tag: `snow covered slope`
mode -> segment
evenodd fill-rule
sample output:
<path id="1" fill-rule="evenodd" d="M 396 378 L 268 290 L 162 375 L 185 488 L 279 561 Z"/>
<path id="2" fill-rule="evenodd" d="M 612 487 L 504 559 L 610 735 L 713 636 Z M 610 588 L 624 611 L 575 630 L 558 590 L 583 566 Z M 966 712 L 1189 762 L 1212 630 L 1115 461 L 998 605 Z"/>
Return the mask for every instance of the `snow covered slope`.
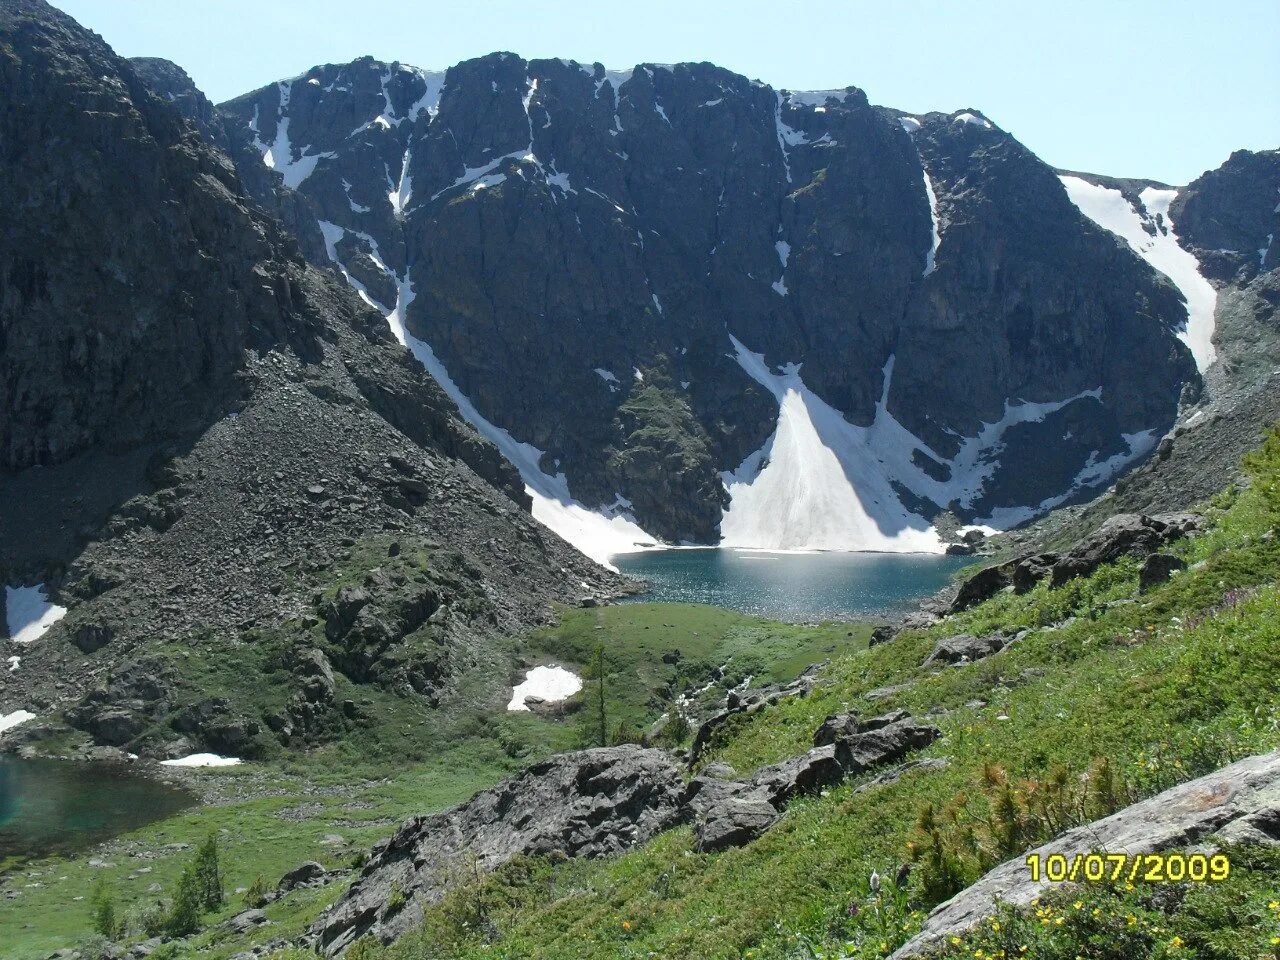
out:
<path id="1" fill-rule="evenodd" d="M 1131 204 L 1119 190 L 1097 185 L 1079 177 L 1065 175 L 1060 178 L 1070 198 L 1085 215 L 1101 226 L 1125 240 L 1131 248 L 1154 268 L 1171 279 L 1181 292 L 1186 302 L 1188 317 L 1187 328 L 1178 336 L 1191 351 L 1201 372 L 1207 369 L 1217 357 L 1212 338 L 1215 326 L 1216 291 L 1202 274 L 1197 259 L 1179 244 L 1168 210 L 1178 190 L 1149 187 L 1140 192 L 1141 210 Z"/>
<path id="2" fill-rule="evenodd" d="M 1006 403 L 1004 416 L 961 442 L 959 450 L 950 460 L 939 456 L 897 421 L 886 409 L 895 360 L 891 356 L 883 372 L 883 391 L 871 426 L 857 427 L 803 384 L 800 364 L 789 363 L 772 372 L 761 354 L 752 352 L 730 336 L 741 369 L 776 396 L 780 407 L 776 430 L 764 446 L 722 477 L 731 500 L 721 525 L 724 546 L 777 550 L 847 550 L 897 552 L 940 552 L 945 548 L 935 528 L 903 503 L 894 485 L 941 506 L 972 507 L 997 469 L 1007 431 L 1019 425 L 1039 422 L 1073 403 L 1101 399 L 1100 387 L 1058 401 Z M 1124 436 L 1127 449 L 1104 459 L 1092 455 L 1065 491 L 1037 505 L 998 509 L 976 525 L 989 529 L 1008 529 L 1051 509 L 1083 490 L 1105 484 L 1155 445 L 1154 431 Z M 920 456 L 945 469 L 945 481 L 918 466 Z"/>

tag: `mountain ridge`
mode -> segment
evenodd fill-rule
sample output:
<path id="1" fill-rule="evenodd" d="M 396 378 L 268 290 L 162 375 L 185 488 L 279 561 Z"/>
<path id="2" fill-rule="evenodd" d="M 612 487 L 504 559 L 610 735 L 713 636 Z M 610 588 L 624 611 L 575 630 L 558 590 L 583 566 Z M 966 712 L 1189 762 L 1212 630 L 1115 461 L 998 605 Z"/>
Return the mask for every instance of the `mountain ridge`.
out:
<path id="1" fill-rule="evenodd" d="M 990 239 L 1023 229 L 1025 214 L 1060 189 L 1051 171 L 974 109 L 921 117 L 870 105 L 860 90 L 787 95 L 710 65 L 639 66 L 630 72 L 494 53 L 432 75 L 369 59 L 318 68 L 227 102 L 218 108 L 272 156 L 286 142 L 294 185 L 323 209 L 329 256 L 364 294 L 420 341 L 485 421 L 546 453 L 541 472 L 565 472 L 570 489 L 594 510 L 621 503 L 653 540 L 718 542 L 726 476 L 753 456 L 767 468 L 764 445 L 779 424 L 768 397 L 723 358 L 733 350 L 722 328 L 778 364 L 803 363 L 805 383 L 857 431 L 874 418 L 889 356 L 898 357 L 887 409 L 911 436 L 905 463 L 881 471 L 876 493 L 845 477 L 836 493 L 842 503 L 882 501 L 871 526 L 842 540 L 841 548 L 901 549 L 891 531 L 907 525 L 927 530 L 939 512 L 955 511 L 966 521 L 1035 514 L 1045 502 L 1080 496 L 1150 450 L 1155 440 L 1124 440 L 1171 427 L 1181 385 L 1198 379 L 1173 349 L 1145 342 L 1184 322 L 1157 273 L 1112 263 L 1072 207 L 1054 198 L 1042 230 L 996 256 Z M 1072 322 L 1098 324 L 1111 349 L 1090 359 L 1091 341 L 1058 344 L 1044 325 L 1049 275 Z M 981 468 L 956 461 L 961 445 L 1024 401 L 1056 402 L 1075 397 L 1071 412 L 1016 424 L 969 451 Z M 1080 289 L 1037 249 L 1125 277 L 1105 292 Z M 957 312 L 1006 314 L 968 346 L 956 342 Z M 641 400 L 651 419 L 630 420 L 621 409 L 634 394 L 652 392 L 626 370 L 670 383 L 670 393 Z M 530 352 L 584 402 L 567 411 L 554 390 L 524 369 Z M 1167 385 L 1137 399 L 1126 384 L 1159 370 Z M 983 371 L 962 381 L 933 359 L 944 354 Z M 994 269 L 1011 284 L 1036 282 L 1036 300 L 992 286 Z M 1040 447 L 1036 479 L 1017 468 L 1032 444 Z M 858 459 L 898 456 L 857 440 Z M 994 256 L 1000 261 L 975 272 L 963 258 Z M 937 170 L 940 191 L 922 174 L 924 158 Z M 586 346 L 580 367 L 562 358 Z M 716 137 L 738 139 L 729 155 Z M 704 184 L 722 183 L 719 202 Z M 600 275 L 622 294 L 605 294 Z"/>

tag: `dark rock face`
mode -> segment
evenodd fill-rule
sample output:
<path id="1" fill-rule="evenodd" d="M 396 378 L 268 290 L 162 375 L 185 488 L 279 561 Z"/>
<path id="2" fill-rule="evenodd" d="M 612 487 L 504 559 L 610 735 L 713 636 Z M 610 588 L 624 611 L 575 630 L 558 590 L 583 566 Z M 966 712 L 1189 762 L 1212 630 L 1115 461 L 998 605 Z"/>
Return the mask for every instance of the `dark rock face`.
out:
<path id="1" fill-rule="evenodd" d="M 983 602 L 1003 590 L 1025 592 L 1047 577 L 1055 588 L 1077 577 L 1088 576 L 1100 566 L 1126 556 L 1142 558 L 1153 554 L 1167 543 L 1193 534 L 1201 527 L 1201 518 L 1194 514 L 1168 514 L 1153 516 L 1138 514 L 1116 514 L 1064 553 L 1045 553 L 1024 556 L 978 571 L 962 584 L 950 608 L 950 612 L 958 612 Z"/>
<path id="2" fill-rule="evenodd" d="M 491 871 L 517 855 L 559 854 L 591 858 L 619 853 L 680 822 L 683 782 L 677 768 L 663 752 L 625 745 L 558 755 L 446 812 L 407 821 L 394 836 L 378 845 L 352 889 L 313 927 L 317 947 L 331 957 L 366 933 L 388 942 L 411 928 L 421 915 L 421 905 L 439 900 L 453 872 L 461 868 Z"/>
<path id="3" fill-rule="evenodd" d="M 277 177 L 265 169 L 253 144 L 234 127 L 227 127 L 218 111 L 180 66 L 162 58 L 139 57 L 128 60 L 138 77 L 154 93 L 165 100 L 194 125 L 206 142 L 218 148 L 232 160 L 238 177 L 247 193 L 262 209 L 276 218 L 297 241 L 304 256 L 316 266 L 329 267 L 323 237 L 317 224 L 317 210 L 305 196 L 284 188 Z"/>
<path id="4" fill-rule="evenodd" d="M 803 363 L 804 383 L 858 426 L 890 415 L 917 437 L 914 464 L 891 476 L 904 503 L 928 515 L 948 506 L 967 518 L 1071 491 L 1086 464 L 1127 450 L 1120 434 L 1168 428 L 1183 384 L 1198 379 L 1174 333 L 1186 316 L 1175 292 L 1079 214 L 1050 169 L 1008 135 L 972 112 L 910 119 L 871 105 L 855 87 L 825 95 L 781 93 L 709 64 L 643 65 L 623 74 L 574 63 L 493 54 L 436 74 L 368 59 L 319 68 L 221 105 L 224 127 L 251 144 L 318 211 L 329 254 L 356 286 L 428 344 L 483 416 L 545 452 L 544 470 L 564 470 L 578 499 L 601 508 L 625 496 L 643 527 L 664 538 L 715 541 L 724 495 L 717 471 L 735 468 L 773 429 L 777 404 L 732 359 L 726 329 L 771 364 Z M 964 468 L 958 437 L 972 437 L 1024 400 L 1051 403 L 1052 412 L 1007 427 L 999 460 L 964 496 L 939 486 Z"/>
<path id="5" fill-rule="evenodd" d="M 516 471 L 458 416 L 454 404 L 339 277 L 308 265 L 277 221 L 262 213 L 272 196 L 250 191 L 218 144 L 218 122 L 181 73 L 151 62 L 140 66 L 163 99 L 100 40 L 40 0 L 0 0 L 0 143 L 0 372 L 0 572 L 32 571 L 71 612 L 0 681 L 3 702 L 41 701 L 100 738 L 152 753 L 192 747 L 246 755 L 324 726 L 345 709 L 332 697 L 336 683 L 372 683 L 435 702 L 460 670 L 506 670 L 480 656 L 487 638 L 542 618 L 551 601 L 569 601 L 587 586 L 605 597 L 620 583 L 546 532 L 519 508 L 528 502 Z M 216 701 L 152 654 L 162 644 L 198 648 L 207 666 L 234 671 L 244 648 L 266 637 L 281 638 L 290 661 L 263 681 L 285 685 L 288 709 L 264 717 L 261 705 Z M 371 534 L 412 544 L 431 560 L 406 576 L 392 551 L 362 585 L 370 597 L 368 630 L 349 631 L 324 650 L 307 651 L 328 639 L 308 632 L 329 578 Z"/>
<path id="6" fill-rule="evenodd" d="M 1169 210 L 1181 240 L 1195 251 L 1209 278 L 1224 283 L 1240 283 L 1280 266 L 1280 249 L 1274 242 L 1280 235 L 1280 214 L 1277 210 L 1280 190 L 1280 150 L 1254 152 L 1239 149 L 1220 167 L 1199 177 L 1178 194 Z"/>

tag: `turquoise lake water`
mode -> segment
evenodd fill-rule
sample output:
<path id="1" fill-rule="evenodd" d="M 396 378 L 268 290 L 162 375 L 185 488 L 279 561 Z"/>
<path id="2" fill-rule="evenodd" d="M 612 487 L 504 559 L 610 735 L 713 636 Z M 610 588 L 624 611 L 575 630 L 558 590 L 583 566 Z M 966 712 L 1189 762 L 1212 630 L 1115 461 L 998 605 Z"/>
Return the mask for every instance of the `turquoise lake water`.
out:
<path id="1" fill-rule="evenodd" d="M 32 759 L 0 754 L 0 864 L 10 857 L 31 857 L 71 851 L 168 816 L 193 804 L 196 798 L 188 792 L 139 775 L 123 764 Z"/>
<path id="2" fill-rule="evenodd" d="M 624 573 L 643 578 L 652 584 L 651 592 L 633 599 L 639 601 L 694 602 L 717 604 L 757 615 L 790 621 L 867 618 L 901 612 L 945 586 L 956 572 L 971 558 L 913 554 L 847 553 L 786 554 L 721 549 L 670 549 L 618 555 L 611 560 Z"/>

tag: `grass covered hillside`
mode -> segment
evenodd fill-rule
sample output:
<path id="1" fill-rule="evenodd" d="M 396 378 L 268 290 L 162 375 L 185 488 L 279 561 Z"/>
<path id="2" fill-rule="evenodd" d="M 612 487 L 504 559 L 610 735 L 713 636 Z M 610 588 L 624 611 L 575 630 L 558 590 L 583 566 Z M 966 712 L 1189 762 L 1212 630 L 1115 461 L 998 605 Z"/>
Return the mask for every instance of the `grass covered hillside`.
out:
<path id="1" fill-rule="evenodd" d="M 511 640 L 495 633 L 485 650 L 494 663 L 456 696 L 433 708 L 422 697 L 397 695 L 371 686 L 353 687 L 339 674 L 337 699 L 355 698 L 359 720 L 336 727 L 326 741 L 302 753 L 278 751 L 238 767 L 190 771 L 163 768 L 165 776 L 193 787 L 205 803 L 70 858 L 0 859 L 0 956 L 5 960 L 42 960 L 55 950 L 80 943 L 103 946 L 93 931 L 93 899 L 98 892 L 110 897 L 124 943 L 149 940 L 148 916 L 171 901 L 194 850 L 211 832 L 219 838 L 227 901 L 201 918 L 198 934 L 163 946 L 161 955 L 228 957 L 258 943 L 301 934 L 313 916 L 341 893 L 366 850 L 409 816 L 450 806 L 551 753 L 595 744 L 597 726 L 585 693 L 542 711 L 510 712 L 505 709 L 520 669 L 506 676 L 511 664 L 559 663 L 588 678 L 591 693 L 599 689 L 592 672 L 603 650 L 606 723 L 609 739 L 638 737 L 683 697 L 689 710 L 722 700 L 727 689 L 752 676 L 759 683 L 790 680 L 811 663 L 865 647 L 870 628 L 844 623 L 810 627 L 779 623 L 709 606 L 636 603 L 590 609 L 563 609 L 557 624 Z M 334 872 L 321 887 L 298 890 L 264 907 L 269 924 L 247 931 L 228 930 L 219 924 L 252 904 L 286 872 L 310 859 Z M 239 675 L 230 676 L 196 644 L 171 654 L 193 686 L 211 691 L 232 682 L 259 696 L 252 680 L 265 664 L 247 658 Z M 329 592 L 364 579 L 370 566 L 388 570 L 385 548 L 354 553 L 349 571 Z M 71 753 L 85 745 L 82 733 L 53 731 L 31 741 L 43 754 Z M 390 569 L 412 571 L 426 561 L 407 549 Z M 277 649 L 265 640 L 245 655 Z"/>
<path id="2" fill-rule="evenodd" d="M 248 949 L 273 949 L 278 960 L 300 960 L 312 954 L 289 946 L 354 881 L 369 845 L 388 836 L 405 817 L 443 808 L 548 754 L 596 741 L 591 697 L 602 650 L 609 739 L 635 738 L 678 705 L 703 716 L 732 686 L 785 681 L 823 660 L 815 690 L 721 725 L 698 764 L 730 764 L 738 776 L 806 751 L 825 716 L 853 708 L 868 717 L 901 708 L 940 727 L 943 737 L 915 756 L 947 761 L 909 770 L 894 782 L 870 784 L 873 774 L 790 803 L 782 820 L 747 846 L 699 854 L 691 827 L 675 829 L 615 860 L 516 859 L 493 875 L 459 875 L 444 902 L 426 908 L 423 925 L 394 945 L 359 941 L 346 955 L 360 960 L 514 960 L 518 958 L 885 958 L 919 929 L 929 909 L 998 864 L 1063 831 L 1239 758 L 1280 746 L 1280 432 L 1247 460 L 1247 481 L 1204 504 L 1205 532 L 1170 546 L 1188 568 L 1145 594 L 1138 589 L 1138 563 L 1126 559 L 1055 589 L 1043 583 L 1023 595 L 1005 594 L 936 625 L 867 649 L 867 627 L 783 625 L 700 605 L 633 604 L 562 611 L 559 623 L 516 640 L 504 655 L 526 666 L 556 662 L 585 675 L 586 689 L 567 704 L 510 714 L 487 693 L 450 706 L 448 718 L 390 696 L 365 705 L 378 719 L 306 754 L 188 774 L 207 802 L 72 858 L 10 863 L 0 885 L 5 960 L 36 960 L 77 942 L 102 952 L 93 928 L 95 897 L 112 899 L 118 945 L 146 941 L 157 904 L 170 904 L 198 845 L 212 832 L 219 838 L 226 901 L 202 914 L 196 934 L 152 944 L 154 958 L 229 958 Z M 1025 915 L 998 911 L 979 930 L 946 945 L 948 959 L 1027 956 L 1048 958 L 1274 960 L 1280 929 L 1280 856 L 1264 848 L 1236 848 L 1230 880 L 1220 884 L 1063 888 Z M 941 637 L 995 632 L 1026 633 L 994 656 L 957 667 L 921 667 Z M 307 859 L 332 871 L 316 883 L 261 901 L 281 875 Z M 670 748 L 689 747 L 693 729 L 668 722 L 655 741 Z M 264 923 L 237 929 L 228 920 L 260 902 Z"/>
<path id="3" fill-rule="evenodd" d="M 1126 559 L 1054 590 L 1043 584 L 1021 596 L 1006 594 L 931 628 L 833 660 L 822 675 L 829 682 L 804 699 L 791 699 L 727 729 L 707 758 L 731 764 L 739 774 L 804 751 L 825 715 L 852 708 L 870 714 L 901 707 L 935 721 L 945 735 L 922 754 L 950 759 L 944 768 L 909 772 L 896 782 L 869 788 L 856 781 L 791 804 L 783 821 L 751 845 L 715 854 L 696 854 L 690 829 L 678 829 L 615 861 L 557 863 L 526 859 L 457 888 L 445 902 L 428 910 L 421 931 L 389 947 L 360 943 L 351 954 L 361 958 L 589 958 L 884 957 L 916 931 L 928 909 L 997 864 L 1062 831 L 1247 755 L 1280 747 L 1280 433 L 1273 432 L 1246 464 L 1248 483 L 1224 491 L 1204 508 L 1209 531 L 1172 547 L 1189 568 L 1146 594 L 1138 593 L 1138 565 Z M 1233 958 L 1276 957 L 1280 925 L 1280 856 L 1263 848 L 1236 848 L 1232 876 L 1225 884 L 1066 889 L 1024 917 L 1000 915 L 947 949 L 950 957 Z M 1030 631 L 1002 652 L 967 666 L 926 670 L 919 666 L 941 637 L 998 630 Z M 886 881 L 872 894 L 871 877 L 891 878 L 912 864 L 903 888 Z"/>

